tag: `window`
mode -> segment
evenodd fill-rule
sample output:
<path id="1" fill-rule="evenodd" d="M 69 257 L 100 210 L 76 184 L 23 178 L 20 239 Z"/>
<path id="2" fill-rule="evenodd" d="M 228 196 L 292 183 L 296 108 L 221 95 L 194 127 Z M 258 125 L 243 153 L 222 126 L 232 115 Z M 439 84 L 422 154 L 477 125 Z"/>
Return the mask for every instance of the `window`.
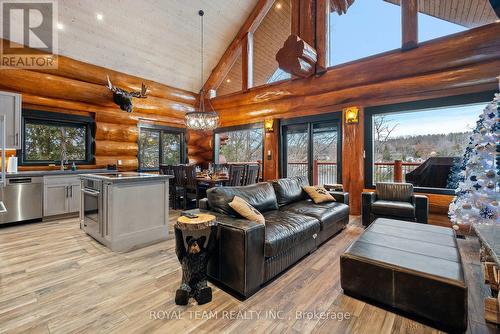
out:
<path id="1" fill-rule="evenodd" d="M 223 80 L 220 85 L 217 89 L 217 96 L 221 96 L 237 92 L 242 90 L 242 55 L 240 54 L 234 63 L 226 76 Z"/>
<path id="2" fill-rule="evenodd" d="M 482 94 L 414 103 L 408 103 L 392 106 L 368 108 L 366 122 L 366 137 L 365 148 L 367 155 L 365 170 L 367 187 L 373 186 L 377 182 L 407 181 L 413 184 L 418 189 L 440 189 L 445 192 L 452 193 L 454 187 L 450 181 L 450 173 L 460 162 L 480 114 L 486 103 L 494 94 Z"/>
<path id="3" fill-rule="evenodd" d="M 356 0 L 349 8 L 346 14 L 339 15 L 335 12 L 330 13 L 329 20 L 329 66 L 337 65 L 395 49 L 401 48 L 401 10 L 399 6 L 399 0 L 391 1 L 397 3 L 398 5 L 381 0 Z"/>
<path id="4" fill-rule="evenodd" d="M 85 117 L 41 111 L 23 110 L 23 117 L 24 139 L 22 153 L 22 164 L 37 164 L 60 163 L 61 160 L 78 163 L 92 163 L 90 144 L 92 140 L 91 129 L 92 119 Z"/>
<path id="5" fill-rule="evenodd" d="M 266 15 L 259 26 L 256 30 L 253 37 L 254 46 L 253 47 L 253 74 L 254 86 L 258 86 L 291 78 L 290 74 L 279 69 L 275 57 L 277 53 L 291 33 L 291 0 L 276 0 L 273 6 Z"/>
<path id="6" fill-rule="evenodd" d="M 435 2 L 427 0 L 419 0 L 418 26 L 419 42 L 425 41 L 467 30 L 476 27 L 495 22 L 497 18 L 493 9 L 488 0 L 471 1 L 467 0 L 443 0 Z"/>
<path id="7" fill-rule="evenodd" d="M 282 177 L 302 176 L 308 178 L 310 184 L 319 185 L 341 183 L 341 150 L 342 146 L 341 141 L 341 113 L 333 113 L 329 114 L 303 117 L 289 119 L 281 121 L 281 146 L 280 150 L 281 158 L 281 173 Z"/>
<path id="8" fill-rule="evenodd" d="M 258 124 L 256 125 L 223 129 L 218 129 L 215 135 L 215 147 L 216 163 L 255 162 L 261 163 L 263 156 L 263 144 L 264 130 L 262 124 Z"/>
<path id="9" fill-rule="evenodd" d="M 182 163 L 185 161 L 185 141 L 184 130 L 166 127 L 149 125 L 140 125 L 139 144 L 139 167 L 141 171 L 158 171 L 160 165 L 174 165 Z"/>

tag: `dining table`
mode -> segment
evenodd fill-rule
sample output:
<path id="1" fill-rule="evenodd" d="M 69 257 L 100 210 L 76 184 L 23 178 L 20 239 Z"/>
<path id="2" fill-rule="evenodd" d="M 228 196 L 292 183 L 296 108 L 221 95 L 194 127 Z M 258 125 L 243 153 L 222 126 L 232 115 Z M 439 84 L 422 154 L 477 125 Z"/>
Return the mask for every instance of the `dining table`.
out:
<path id="1" fill-rule="evenodd" d="M 202 184 L 206 184 L 210 187 L 214 187 L 219 185 L 223 185 L 230 180 L 228 176 L 218 176 L 214 177 L 202 176 L 196 176 L 196 181 L 198 185 Z"/>

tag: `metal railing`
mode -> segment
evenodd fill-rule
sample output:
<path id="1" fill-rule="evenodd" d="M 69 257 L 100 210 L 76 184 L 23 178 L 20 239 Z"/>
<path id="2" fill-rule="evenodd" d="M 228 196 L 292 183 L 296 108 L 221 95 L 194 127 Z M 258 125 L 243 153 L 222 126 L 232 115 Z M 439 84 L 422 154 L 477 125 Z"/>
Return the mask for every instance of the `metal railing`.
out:
<path id="1" fill-rule="evenodd" d="M 313 164 L 313 184 L 317 185 L 332 184 L 337 183 L 337 162 L 322 162 L 314 159 Z M 308 162 L 287 162 L 287 177 L 300 176 L 308 176 Z"/>
<path id="2" fill-rule="evenodd" d="M 396 160 L 393 162 L 375 162 L 373 172 L 373 179 L 374 183 L 379 182 L 405 182 L 406 174 L 416 169 L 416 168 L 422 164 L 420 163 L 403 162 L 400 160 Z"/>

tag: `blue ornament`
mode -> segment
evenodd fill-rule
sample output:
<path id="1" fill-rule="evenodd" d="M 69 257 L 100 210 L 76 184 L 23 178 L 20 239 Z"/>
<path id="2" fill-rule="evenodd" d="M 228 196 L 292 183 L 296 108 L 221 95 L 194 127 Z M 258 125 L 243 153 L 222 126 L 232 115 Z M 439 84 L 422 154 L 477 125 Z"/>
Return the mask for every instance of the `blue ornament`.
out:
<path id="1" fill-rule="evenodd" d="M 481 184 L 480 186 L 477 182 L 475 185 L 472 186 L 476 189 L 477 192 L 481 187 Z"/>

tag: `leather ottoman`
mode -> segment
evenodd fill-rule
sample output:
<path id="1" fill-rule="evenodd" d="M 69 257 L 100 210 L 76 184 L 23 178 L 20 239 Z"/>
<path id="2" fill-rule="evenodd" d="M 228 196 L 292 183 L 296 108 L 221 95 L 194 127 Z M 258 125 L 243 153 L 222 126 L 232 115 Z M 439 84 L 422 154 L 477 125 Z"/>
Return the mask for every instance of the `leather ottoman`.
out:
<path id="1" fill-rule="evenodd" d="M 453 332 L 464 332 L 467 327 L 467 289 L 459 250 L 453 230 L 448 228 L 389 219 L 379 218 L 367 228 L 357 241 L 352 244 L 341 257 L 341 285 L 346 294 L 380 304 L 414 317 L 438 328 Z"/>

